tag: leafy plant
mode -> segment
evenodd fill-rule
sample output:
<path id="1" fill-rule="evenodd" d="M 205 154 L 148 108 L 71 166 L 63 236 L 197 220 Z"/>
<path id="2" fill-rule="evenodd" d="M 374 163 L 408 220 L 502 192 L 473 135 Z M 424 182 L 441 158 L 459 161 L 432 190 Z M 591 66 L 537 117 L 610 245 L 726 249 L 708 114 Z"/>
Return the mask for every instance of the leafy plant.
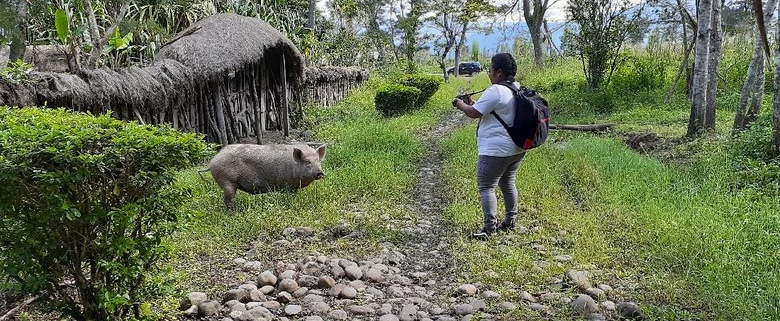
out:
<path id="1" fill-rule="evenodd" d="M 397 115 L 414 109 L 421 93 L 420 89 L 399 84 L 388 84 L 378 90 L 375 97 L 375 108 L 384 115 L 387 116 Z"/>
<path id="2" fill-rule="evenodd" d="M 123 122 L 106 115 L 96 117 L 61 109 L 17 108 L 1 107 L 0 112 L 0 242 L 4 249 L 0 262 L 3 274 L 19 283 L 26 292 L 45 293 L 51 308 L 79 320 L 117 320 L 126 318 L 133 305 L 156 296 L 163 287 L 146 278 L 156 271 L 159 260 L 168 254 L 161 245 L 162 239 L 177 229 L 177 224 L 184 214 L 179 209 L 190 192 L 174 185 L 176 171 L 192 165 L 208 155 L 208 147 L 199 136 L 179 132 L 168 126 L 155 127 Z"/>
<path id="3" fill-rule="evenodd" d="M 3 69 L 0 73 L 0 79 L 13 83 L 22 83 L 28 81 L 28 74 L 32 71 L 33 64 L 23 62 L 20 58 L 15 61 L 9 62 L 9 65 Z"/>
<path id="4" fill-rule="evenodd" d="M 416 106 L 421 107 L 436 93 L 443 82 L 442 78 L 438 76 L 425 75 L 421 74 L 404 75 L 400 80 L 399 83 L 405 86 L 413 87 L 419 89 L 421 92 L 416 102 Z"/>

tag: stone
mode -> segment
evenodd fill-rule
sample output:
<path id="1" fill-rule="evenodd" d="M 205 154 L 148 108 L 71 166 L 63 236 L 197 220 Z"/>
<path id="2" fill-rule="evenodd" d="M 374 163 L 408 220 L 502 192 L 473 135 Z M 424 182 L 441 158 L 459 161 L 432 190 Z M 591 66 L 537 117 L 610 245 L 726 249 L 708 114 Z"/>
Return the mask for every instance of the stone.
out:
<path id="1" fill-rule="evenodd" d="M 338 297 L 339 295 L 347 286 L 343 284 L 336 284 L 330 288 L 328 292 L 329 295 L 334 297 Z"/>
<path id="2" fill-rule="evenodd" d="M 290 293 L 292 293 L 298 290 L 299 286 L 295 280 L 291 279 L 283 279 L 279 282 L 278 289 L 280 291 L 284 291 Z"/>
<path id="3" fill-rule="evenodd" d="M 616 307 L 618 311 L 624 318 L 631 319 L 643 319 L 642 313 L 639 307 L 636 303 L 632 302 L 621 302 Z"/>
<path id="4" fill-rule="evenodd" d="M 243 302 L 247 302 L 248 300 L 248 294 L 246 290 L 242 289 L 232 289 L 228 291 L 227 292 L 224 297 L 224 301 L 228 301 L 235 300 Z"/>
<path id="5" fill-rule="evenodd" d="M 544 311 L 549 309 L 550 308 L 542 304 L 536 303 L 532 303 L 528 305 L 528 308 L 535 311 Z"/>
<path id="6" fill-rule="evenodd" d="M 590 296 L 596 300 L 602 299 L 605 295 L 604 291 L 600 289 L 596 288 L 587 288 L 584 292 L 583 290 L 584 293 Z"/>
<path id="7" fill-rule="evenodd" d="M 345 272 L 343 268 L 341 266 L 337 265 L 331 267 L 331 271 L 332 275 L 336 278 L 340 278 L 344 276 Z"/>
<path id="8" fill-rule="evenodd" d="M 327 312 L 331 309 L 330 305 L 324 302 L 313 302 L 311 303 L 306 305 L 307 309 L 312 312 L 318 314 L 322 314 Z"/>
<path id="9" fill-rule="evenodd" d="M 350 286 L 346 286 L 338 295 L 342 298 L 349 299 L 353 299 L 357 297 L 357 290 L 354 288 Z"/>
<path id="10" fill-rule="evenodd" d="M 266 295 L 272 294 L 275 290 L 274 286 L 268 285 L 262 287 L 258 290 L 263 294 Z"/>
<path id="11" fill-rule="evenodd" d="M 582 291 L 592 288 L 591 282 L 589 280 L 589 276 L 587 271 L 569 270 L 566 273 L 566 277 L 573 283 Z"/>
<path id="12" fill-rule="evenodd" d="M 528 292 L 526 291 L 521 291 L 520 294 L 521 299 L 525 301 L 532 302 L 532 303 L 537 301 L 535 297 Z"/>
<path id="13" fill-rule="evenodd" d="M 372 268 L 367 270 L 365 274 L 365 279 L 370 282 L 379 283 L 383 282 L 384 280 L 384 276 L 382 272 L 377 269 Z"/>
<path id="14" fill-rule="evenodd" d="M 393 308 L 391 304 L 385 303 L 384 305 L 383 303 L 379 309 L 379 314 L 384 315 L 388 314 L 392 314 L 392 312 Z"/>
<path id="15" fill-rule="evenodd" d="M 276 301 L 280 302 L 285 304 L 291 302 L 293 299 L 291 294 L 287 292 L 281 291 L 283 292 L 278 293 L 276 299 Z"/>
<path id="16" fill-rule="evenodd" d="M 615 311 L 616 309 L 616 305 L 614 302 L 610 301 L 605 301 L 601 303 L 600 304 L 600 305 L 604 310 L 609 311 Z"/>
<path id="17" fill-rule="evenodd" d="M 238 287 L 239 289 L 243 289 L 249 292 L 253 290 L 257 290 L 258 288 L 255 284 L 251 283 L 246 283 L 244 284 L 243 284 Z"/>
<path id="18" fill-rule="evenodd" d="M 270 311 L 279 311 L 281 308 L 281 304 L 277 301 L 266 301 L 268 302 L 263 302 L 262 305 L 264 307 Z"/>
<path id="19" fill-rule="evenodd" d="M 273 286 L 275 285 L 277 281 L 277 277 L 270 271 L 264 271 L 258 276 L 257 281 L 259 286 Z"/>
<path id="20" fill-rule="evenodd" d="M 358 315 L 371 315 L 375 314 L 375 309 L 372 307 L 368 305 L 353 305 L 347 307 L 346 310 L 351 313 Z"/>
<path id="21" fill-rule="evenodd" d="M 192 292 L 188 294 L 188 303 L 186 309 L 191 306 L 196 306 L 203 302 L 207 301 L 208 299 L 206 293 L 200 292 Z"/>
<path id="22" fill-rule="evenodd" d="M 301 306 L 297 305 L 293 305 L 292 304 L 285 306 L 284 311 L 285 315 L 292 316 L 299 314 L 303 310 Z"/>
<path id="23" fill-rule="evenodd" d="M 307 262 L 302 268 L 302 273 L 308 275 L 318 275 L 320 271 L 319 263 L 315 262 Z"/>
<path id="24" fill-rule="evenodd" d="M 308 316 L 303 320 L 306 321 L 323 321 L 323 319 L 319 316 Z"/>
<path id="25" fill-rule="evenodd" d="M 379 321 L 398 321 L 400 320 L 398 316 L 391 314 L 383 314 L 379 319 Z"/>
<path id="26" fill-rule="evenodd" d="M 197 305 L 191 305 L 189 308 L 185 309 L 186 310 L 182 313 L 186 316 L 192 318 L 196 317 L 198 315 L 199 309 Z"/>
<path id="27" fill-rule="evenodd" d="M 517 307 L 514 303 L 510 302 L 506 301 L 508 302 L 503 302 L 499 303 L 499 308 L 503 309 L 501 310 L 509 311 L 516 310 L 517 308 Z"/>
<path id="28" fill-rule="evenodd" d="M 570 255 L 557 255 L 553 257 L 553 260 L 559 262 L 569 262 L 573 260 L 573 257 Z"/>
<path id="29" fill-rule="evenodd" d="M 400 313 L 398 317 L 401 321 L 412 321 L 416 320 L 416 314 L 418 310 L 417 306 L 410 304 L 406 304 L 404 305 L 403 305 Z"/>
<path id="30" fill-rule="evenodd" d="M 471 314 L 475 311 L 474 310 L 473 306 L 469 304 L 460 304 L 456 306 L 455 307 L 454 311 L 456 315 L 466 315 Z"/>
<path id="31" fill-rule="evenodd" d="M 250 291 L 248 296 L 250 301 L 257 302 L 263 302 L 267 300 L 265 294 L 256 288 L 255 290 Z"/>
<path id="32" fill-rule="evenodd" d="M 318 279 L 318 277 L 309 275 L 302 275 L 296 280 L 297 284 L 301 287 L 313 288 L 317 285 Z"/>
<path id="33" fill-rule="evenodd" d="M 344 268 L 345 272 L 345 276 L 351 280 L 357 280 L 361 278 L 363 274 L 361 269 L 359 267 L 352 265 L 351 265 Z"/>
<path id="34" fill-rule="evenodd" d="M 285 270 L 280 274 L 278 278 L 281 280 L 288 279 L 295 279 L 296 277 L 297 272 L 293 270 Z"/>
<path id="35" fill-rule="evenodd" d="M 472 284 L 463 284 L 465 285 L 461 285 L 458 289 L 458 292 L 465 295 L 474 295 L 477 291 L 477 287 Z"/>
<path id="36" fill-rule="evenodd" d="M 335 310 L 328 313 L 328 318 L 332 320 L 346 320 L 348 319 L 348 315 L 346 311 L 342 310 Z"/>
<path id="37" fill-rule="evenodd" d="M 574 311 L 584 316 L 589 316 L 591 313 L 598 312 L 598 306 L 591 296 L 582 294 L 577 297 L 570 305 Z"/>
<path id="38" fill-rule="evenodd" d="M 206 301 L 202 302 L 197 306 L 198 310 L 198 316 L 204 317 L 208 317 L 213 316 L 219 314 L 221 308 L 221 304 L 219 302 L 211 300 L 212 301 Z"/>
<path id="39" fill-rule="evenodd" d="M 246 312 L 247 310 L 246 305 L 244 304 L 239 302 L 239 303 L 231 305 L 230 308 L 231 311 L 237 311 Z"/>
<path id="40" fill-rule="evenodd" d="M 493 299 L 500 298 L 501 295 L 499 293 L 492 291 L 488 291 L 490 290 L 483 292 L 482 295 L 485 299 Z"/>
<path id="41" fill-rule="evenodd" d="M 332 287 L 332 286 L 336 284 L 336 282 L 332 277 L 323 275 L 318 278 L 317 283 L 317 287 L 324 289 L 328 289 Z"/>
<path id="42" fill-rule="evenodd" d="M 298 298 L 305 296 L 309 290 L 308 288 L 304 287 L 300 287 L 292 293 L 293 297 Z"/>

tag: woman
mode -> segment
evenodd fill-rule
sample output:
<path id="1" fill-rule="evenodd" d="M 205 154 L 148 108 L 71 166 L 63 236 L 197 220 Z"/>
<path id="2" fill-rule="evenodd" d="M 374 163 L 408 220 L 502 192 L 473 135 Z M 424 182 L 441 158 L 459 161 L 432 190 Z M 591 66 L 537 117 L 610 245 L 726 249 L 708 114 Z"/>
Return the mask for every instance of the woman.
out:
<path id="1" fill-rule="evenodd" d="M 524 150 L 515 145 L 506 130 L 491 112 L 497 113 L 510 127 L 514 118 L 514 97 L 513 92 L 509 87 L 499 84 L 507 81 L 514 84 L 516 88 L 520 85 L 514 79 L 517 69 L 516 60 L 508 53 L 499 53 L 492 57 L 488 75 L 492 84 L 475 103 L 469 96 L 465 101 L 457 98 L 451 103 L 470 118 L 480 118 L 477 133 L 478 158 L 477 169 L 477 181 L 484 221 L 483 228 L 471 236 L 475 238 L 484 240 L 497 231 L 507 231 L 514 228 L 518 210 L 518 194 L 515 184 L 517 171 L 525 154 Z M 497 198 L 495 188 L 498 184 L 502 194 L 506 211 L 504 220 L 498 225 L 497 218 Z"/>

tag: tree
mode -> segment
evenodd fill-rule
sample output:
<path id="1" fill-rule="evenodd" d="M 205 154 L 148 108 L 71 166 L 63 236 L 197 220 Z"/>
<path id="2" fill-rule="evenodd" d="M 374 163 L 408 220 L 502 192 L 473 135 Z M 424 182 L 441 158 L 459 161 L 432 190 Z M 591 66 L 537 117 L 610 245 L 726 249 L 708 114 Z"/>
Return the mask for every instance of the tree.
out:
<path id="1" fill-rule="evenodd" d="M 543 41 L 544 37 L 542 28 L 544 24 L 544 17 L 548 9 L 558 1 L 540 0 L 523 0 L 522 2 L 524 18 L 529 30 L 533 46 L 534 58 L 534 62 L 537 68 L 540 68 L 544 66 L 544 54 Z"/>
<path id="2" fill-rule="evenodd" d="M 596 0 L 592 1 L 586 0 L 570 0 L 567 9 L 567 13 L 571 21 L 575 22 L 579 28 L 578 33 L 571 33 L 572 40 L 569 44 L 580 58 L 589 88 L 594 91 L 604 84 L 608 83 L 617 64 L 617 57 L 630 31 L 634 29 L 636 20 L 642 15 L 643 5 L 635 6 L 628 0 Z"/>
<path id="3" fill-rule="evenodd" d="M 720 17 L 722 0 L 700 0 L 697 5 L 697 24 L 694 65 L 691 109 L 687 133 L 689 137 L 698 136 L 703 130 L 715 128 L 715 112 L 714 108 L 715 94 L 715 87 L 717 83 L 717 72 L 719 67 L 721 38 Z"/>
<path id="4" fill-rule="evenodd" d="M 456 38 L 456 32 L 457 23 L 456 19 L 459 12 L 458 5 L 462 3 L 457 0 L 443 0 L 435 6 L 431 20 L 435 28 L 439 31 L 438 36 L 434 40 L 434 46 L 439 66 L 441 69 L 446 82 L 450 79 L 446 69 L 446 59 L 451 49 L 455 46 Z M 455 70 L 457 73 L 457 64 Z"/>
<path id="5" fill-rule="evenodd" d="M 414 54 L 420 47 L 419 41 L 421 37 L 418 36 L 422 25 L 422 16 L 427 10 L 426 4 L 424 0 L 411 0 L 409 4 L 409 9 L 407 15 L 403 15 L 405 11 L 403 2 L 401 2 L 400 15 L 397 20 L 395 26 L 396 29 L 400 30 L 401 36 L 400 38 L 402 50 L 406 59 L 408 71 L 413 71 L 414 62 Z"/>
<path id="6" fill-rule="evenodd" d="M 461 58 L 461 52 L 465 47 L 466 33 L 470 28 L 480 17 L 492 14 L 496 12 L 496 7 L 492 5 L 486 0 L 466 0 L 464 7 L 456 18 L 456 24 L 458 31 L 454 54 L 455 58 L 455 64 L 454 73 L 457 77 L 459 75 L 458 68 Z"/>
<path id="7" fill-rule="evenodd" d="M 15 19 L 12 27 L 9 33 L 10 37 L 10 44 L 9 61 L 13 61 L 23 58 L 26 47 L 27 18 L 27 0 L 9 0 L 8 6 L 14 14 Z"/>
<path id="8" fill-rule="evenodd" d="M 736 112 L 733 127 L 733 134 L 736 134 L 750 125 L 759 116 L 763 100 L 764 94 L 765 76 L 764 72 L 765 64 L 764 43 L 757 27 L 754 46 L 750 64 L 748 68 L 746 76 L 741 93 L 739 104 Z M 767 0 L 764 10 L 764 21 L 770 21 L 777 5 L 776 0 Z"/>

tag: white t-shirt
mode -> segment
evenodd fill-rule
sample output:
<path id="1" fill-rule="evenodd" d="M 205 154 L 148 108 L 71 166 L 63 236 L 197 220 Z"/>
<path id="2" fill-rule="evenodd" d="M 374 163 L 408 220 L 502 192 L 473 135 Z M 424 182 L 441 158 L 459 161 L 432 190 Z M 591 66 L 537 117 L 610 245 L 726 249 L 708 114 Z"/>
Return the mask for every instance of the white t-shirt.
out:
<path id="1" fill-rule="evenodd" d="M 479 122 L 477 136 L 478 154 L 487 156 L 504 157 L 520 154 L 524 150 L 515 145 L 505 128 L 501 124 L 490 112 L 495 111 L 508 126 L 512 126 L 515 114 L 514 109 L 513 91 L 504 85 L 494 84 L 488 88 L 475 103 L 473 107 L 482 114 Z M 515 85 L 519 87 L 519 83 L 515 82 Z"/>

